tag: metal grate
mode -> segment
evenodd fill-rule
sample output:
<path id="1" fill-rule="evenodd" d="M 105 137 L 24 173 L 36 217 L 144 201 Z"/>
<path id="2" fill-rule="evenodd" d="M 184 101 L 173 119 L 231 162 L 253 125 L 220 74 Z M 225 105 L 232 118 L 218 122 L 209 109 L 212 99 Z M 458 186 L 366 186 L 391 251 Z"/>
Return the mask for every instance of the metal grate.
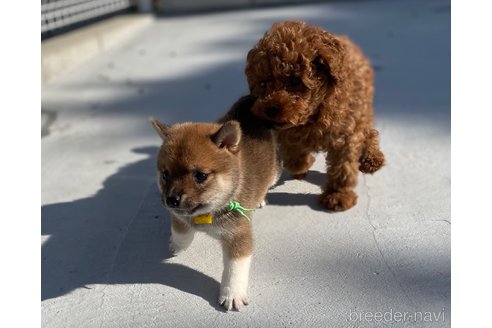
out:
<path id="1" fill-rule="evenodd" d="M 131 7 L 134 1 L 128 0 L 41 0 L 41 32 L 43 33 L 67 26 L 109 14 Z"/>

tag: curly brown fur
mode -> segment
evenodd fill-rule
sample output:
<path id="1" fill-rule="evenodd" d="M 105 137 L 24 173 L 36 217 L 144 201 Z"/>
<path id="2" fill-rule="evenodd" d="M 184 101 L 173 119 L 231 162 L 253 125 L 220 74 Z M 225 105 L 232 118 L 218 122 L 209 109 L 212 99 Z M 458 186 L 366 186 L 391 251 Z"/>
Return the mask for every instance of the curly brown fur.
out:
<path id="1" fill-rule="evenodd" d="M 346 37 L 335 35 L 301 21 L 289 21 L 281 23 L 275 23 L 272 27 L 248 54 L 247 60 L 246 73 L 251 94 L 258 98 L 251 111 L 259 117 L 271 121 L 276 128 L 281 154 L 285 167 L 297 178 L 304 177 L 315 160 L 311 152 L 327 151 L 327 180 L 319 202 L 327 208 L 338 211 L 349 209 L 356 204 L 357 197 L 353 190 L 356 185 L 358 172 L 373 173 L 384 165 L 384 156 L 379 147 L 378 131 L 374 129 L 372 102 L 374 90 L 373 71 L 368 61 L 357 46 Z"/>

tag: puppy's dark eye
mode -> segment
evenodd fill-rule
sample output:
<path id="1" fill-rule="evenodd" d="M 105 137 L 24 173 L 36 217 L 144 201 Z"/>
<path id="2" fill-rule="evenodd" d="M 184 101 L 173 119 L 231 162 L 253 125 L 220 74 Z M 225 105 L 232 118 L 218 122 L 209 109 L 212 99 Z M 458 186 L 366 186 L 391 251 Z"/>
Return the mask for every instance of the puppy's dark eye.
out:
<path id="1" fill-rule="evenodd" d="M 265 81 L 261 81 L 260 84 L 259 84 L 262 89 L 265 89 L 267 85 L 267 82 Z"/>
<path id="2" fill-rule="evenodd" d="M 294 77 L 290 77 L 288 83 L 290 87 L 297 87 L 301 85 L 302 83 L 301 79 L 297 77 L 293 76 Z"/>
<path id="3" fill-rule="evenodd" d="M 205 173 L 200 171 L 194 171 L 193 174 L 193 176 L 196 182 L 198 183 L 202 183 L 207 180 L 208 176 L 209 175 Z"/>
<path id="4" fill-rule="evenodd" d="M 161 178 L 165 181 L 167 181 L 169 178 L 169 174 L 167 170 L 165 170 L 161 172 Z"/>

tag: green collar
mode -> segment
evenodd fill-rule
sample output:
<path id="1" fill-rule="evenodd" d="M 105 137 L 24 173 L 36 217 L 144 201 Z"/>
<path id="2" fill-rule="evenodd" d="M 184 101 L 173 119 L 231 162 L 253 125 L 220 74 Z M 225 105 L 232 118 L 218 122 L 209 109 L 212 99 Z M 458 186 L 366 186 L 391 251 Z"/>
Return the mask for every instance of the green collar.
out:
<path id="1" fill-rule="evenodd" d="M 251 221 L 251 219 L 243 212 L 246 211 L 252 211 L 255 209 L 244 208 L 238 201 L 232 200 L 228 203 L 227 211 L 230 212 L 235 211 L 242 215 L 244 217 L 249 221 Z M 200 215 L 194 217 L 194 222 L 196 225 L 211 224 L 213 223 L 213 218 L 212 213 L 209 213 Z"/>

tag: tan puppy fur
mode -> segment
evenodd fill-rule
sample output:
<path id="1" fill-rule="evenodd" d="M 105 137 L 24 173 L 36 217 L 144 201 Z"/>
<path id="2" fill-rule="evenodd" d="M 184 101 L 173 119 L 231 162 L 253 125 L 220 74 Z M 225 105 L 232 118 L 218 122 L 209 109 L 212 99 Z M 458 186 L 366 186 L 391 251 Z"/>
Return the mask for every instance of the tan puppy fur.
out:
<path id="1" fill-rule="evenodd" d="M 233 200 L 238 201 L 245 208 L 254 209 L 261 205 L 270 186 L 276 182 L 281 172 L 281 168 L 272 132 L 259 124 L 249 110 L 254 102 L 254 97 L 243 97 L 217 124 L 187 123 L 167 126 L 154 119 L 150 121 L 163 140 L 157 159 L 158 184 L 162 194 L 162 201 L 172 214 L 170 247 L 176 254 L 191 245 L 195 231 L 204 231 L 222 243 L 224 268 L 220 290 L 219 301 L 227 310 L 236 309 L 248 304 L 247 290 L 249 270 L 253 248 L 252 227 L 250 221 L 238 212 L 228 210 L 228 203 Z M 194 217 L 208 213 L 212 214 L 213 219 L 212 224 L 195 224 Z M 247 211 L 248 218 L 252 218 L 252 211 Z"/>

